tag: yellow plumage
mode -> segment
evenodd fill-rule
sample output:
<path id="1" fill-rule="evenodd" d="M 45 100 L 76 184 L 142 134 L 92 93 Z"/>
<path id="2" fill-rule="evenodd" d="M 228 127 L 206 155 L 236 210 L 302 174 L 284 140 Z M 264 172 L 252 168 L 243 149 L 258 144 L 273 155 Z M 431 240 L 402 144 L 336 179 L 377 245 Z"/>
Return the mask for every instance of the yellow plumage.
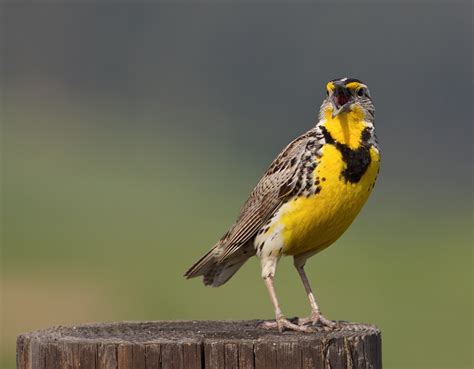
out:
<path id="1" fill-rule="evenodd" d="M 284 254 L 291 255 L 296 255 L 311 251 L 319 252 L 337 240 L 350 225 L 359 212 L 369 196 L 378 172 L 379 162 L 379 154 L 373 149 L 371 150 L 372 162 L 360 182 L 353 184 L 342 181 L 338 176 L 344 165 L 340 154 L 333 146 L 323 147 L 323 157 L 315 174 L 326 180 L 321 183 L 321 190 L 319 194 L 308 197 L 300 197 L 289 203 L 284 207 L 279 223 L 283 225 Z"/>
<path id="2" fill-rule="evenodd" d="M 373 187 L 379 168 L 380 157 L 375 148 L 370 148 L 371 163 L 359 182 L 353 183 L 344 180 L 340 174 L 345 169 L 345 165 L 341 153 L 332 145 L 325 144 L 322 150 L 322 154 L 314 173 L 314 180 L 319 179 L 321 189 L 319 193 L 308 197 L 300 196 L 282 207 L 279 220 L 273 227 L 282 226 L 284 244 L 283 253 L 289 255 L 296 255 L 311 251 L 319 252 L 339 238 L 349 226 L 357 215 L 368 198 Z M 358 113 L 354 112 L 333 119 L 329 113 L 327 114 L 325 126 L 334 138 L 356 150 L 360 144 L 361 132 L 366 126 Z"/>

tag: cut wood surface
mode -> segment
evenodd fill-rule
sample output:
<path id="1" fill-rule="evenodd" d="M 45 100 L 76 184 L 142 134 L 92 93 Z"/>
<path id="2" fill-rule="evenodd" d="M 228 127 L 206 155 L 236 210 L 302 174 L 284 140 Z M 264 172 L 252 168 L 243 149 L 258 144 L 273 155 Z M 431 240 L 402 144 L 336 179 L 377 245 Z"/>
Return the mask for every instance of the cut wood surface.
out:
<path id="1" fill-rule="evenodd" d="M 340 322 L 337 328 L 330 331 L 318 330 L 313 333 L 281 332 L 262 328 L 263 321 L 253 320 L 251 321 L 163 321 L 106 323 L 88 324 L 72 327 L 61 326 L 19 335 L 17 342 L 17 369 L 50 369 L 54 368 L 81 369 L 308 369 L 337 369 L 348 368 L 381 369 L 381 333 L 376 327 L 369 325 Z"/>

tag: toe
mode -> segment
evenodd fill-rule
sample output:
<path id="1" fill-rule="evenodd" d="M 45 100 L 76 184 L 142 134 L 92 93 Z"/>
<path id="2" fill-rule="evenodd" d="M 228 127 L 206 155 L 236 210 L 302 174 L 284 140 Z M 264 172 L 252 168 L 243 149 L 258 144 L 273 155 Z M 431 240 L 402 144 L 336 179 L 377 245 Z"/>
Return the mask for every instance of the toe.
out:
<path id="1" fill-rule="evenodd" d="M 319 314 L 312 314 L 310 317 L 298 319 L 298 325 L 301 326 L 309 325 L 318 326 L 322 326 L 328 328 L 334 328 L 336 325 L 336 323 L 330 320 Z"/>
<path id="2" fill-rule="evenodd" d="M 279 328 L 281 333 L 282 330 L 283 332 L 283 328 L 288 328 L 286 329 L 302 332 L 309 332 L 307 333 L 314 331 L 309 327 L 291 323 L 289 320 L 285 319 L 282 320 L 278 322 Z"/>
<path id="3" fill-rule="evenodd" d="M 331 328 L 334 328 L 336 325 L 336 323 L 330 320 L 325 318 L 324 316 L 320 315 L 318 322 L 324 326 Z"/>
<path id="4" fill-rule="evenodd" d="M 284 318 L 273 321 L 267 321 L 262 324 L 263 329 L 273 329 L 277 328 L 281 334 L 285 329 L 290 330 L 309 333 L 315 331 L 310 327 L 306 326 L 292 323 L 288 319 Z"/>
<path id="5" fill-rule="evenodd" d="M 265 329 L 273 329 L 278 328 L 278 325 L 276 321 L 266 321 L 262 323 L 262 327 Z"/>

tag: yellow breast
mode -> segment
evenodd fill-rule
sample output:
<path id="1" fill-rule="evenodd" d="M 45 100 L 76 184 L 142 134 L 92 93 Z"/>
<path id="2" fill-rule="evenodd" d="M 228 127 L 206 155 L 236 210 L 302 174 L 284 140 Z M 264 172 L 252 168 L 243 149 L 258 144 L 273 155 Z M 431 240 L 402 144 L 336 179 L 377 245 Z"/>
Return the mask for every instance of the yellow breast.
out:
<path id="1" fill-rule="evenodd" d="M 319 180 L 320 193 L 306 197 L 300 197 L 292 199 L 280 209 L 280 216 L 278 222 L 282 227 L 284 246 L 283 253 L 290 255 L 296 255 L 311 251 L 318 252 L 330 245 L 340 237 L 353 221 L 370 195 L 378 173 L 380 158 L 378 151 L 372 147 L 369 151 L 370 157 L 370 163 L 360 180 L 355 183 L 346 180 L 341 174 L 347 165 L 340 151 L 335 145 L 325 144 L 314 174 L 314 181 Z M 360 127 L 356 129 L 352 124 L 353 130 L 345 130 L 344 123 L 340 122 L 334 125 L 339 129 L 331 129 L 331 124 L 325 124 L 332 132 L 333 137 L 337 134 L 342 141 L 347 140 L 347 146 L 357 147 L 353 137 L 357 134 L 360 139 Z"/>

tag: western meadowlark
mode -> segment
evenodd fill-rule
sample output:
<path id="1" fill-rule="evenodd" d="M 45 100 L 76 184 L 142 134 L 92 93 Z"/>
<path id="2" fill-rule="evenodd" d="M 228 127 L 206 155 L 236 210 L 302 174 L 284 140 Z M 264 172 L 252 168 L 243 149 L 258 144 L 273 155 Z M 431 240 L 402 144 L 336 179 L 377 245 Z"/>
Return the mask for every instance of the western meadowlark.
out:
<path id="1" fill-rule="evenodd" d="M 278 155 L 250 195 L 235 223 L 215 245 L 212 249 L 193 265 L 184 275 L 188 278 L 203 276 L 204 285 L 220 286 L 230 279 L 249 257 L 256 255 L 261 263 L 262 275 L 274 307 L 276 322 L 270 326 L 276 326 L 281 331 L 285 328 L 303 331 L 311 330 L 305 323 L 316 324 L 332 328 L 335 323 L 323 317 L 315 298 L 304 270 L 306 260 L 335 242 L 351 224 L 371 193 L 379 170 L 380 155 L 374 130 L 374 107 L 367 86 L 359 80 L 351 78 L 340 78 L 328 82 L 326 86 L 327 96 L 321 104 L 317 125 L 293 141 Z M 295 324 L 286 319 L 279 306 L 273 284 L 277 263 L 282 255 L 292 255 L 297 270 L 307 293 L 312 311 L 310 317 L 300 320 Z"/>

